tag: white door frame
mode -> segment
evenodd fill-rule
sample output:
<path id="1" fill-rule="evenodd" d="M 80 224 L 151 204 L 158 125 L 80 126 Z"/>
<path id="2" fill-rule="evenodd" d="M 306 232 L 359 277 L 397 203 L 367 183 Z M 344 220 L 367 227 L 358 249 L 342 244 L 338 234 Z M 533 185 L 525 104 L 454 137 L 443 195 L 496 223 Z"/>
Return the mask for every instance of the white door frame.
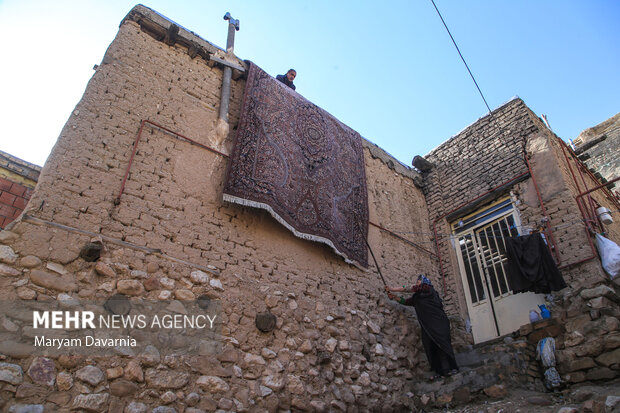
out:
<path id="1" fill-rule="evenodd" d="M 510 197 L 505 197 L 483 207 L 451 224 L 453 241 L 473 332 L 475 343 L 483 342 L 510 333 L 529 321 L 529 310 L 545 302 L 542 295 L 530 293 L 513 294 L 508 287 L 506 271 L 503 265 L 506 261 L 504 237 L 519 236 L 521 224 L 517 208 L 513 204 Z"/>

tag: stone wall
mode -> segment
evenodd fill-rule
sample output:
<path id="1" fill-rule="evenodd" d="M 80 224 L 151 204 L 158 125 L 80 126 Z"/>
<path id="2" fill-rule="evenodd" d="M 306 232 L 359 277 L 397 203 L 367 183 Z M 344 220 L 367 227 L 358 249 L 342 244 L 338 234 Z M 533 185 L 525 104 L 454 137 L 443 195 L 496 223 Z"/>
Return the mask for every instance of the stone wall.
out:
<path id="1" fill-rule="evenodd" d="M 170 29 L 172 23 L 138 5 L 122 24 L 49 157 L 26 215 L 1 234 L 0 299 L 73 303 L 100 302 L 119 292 L 139 301 L 192 301 L 200 296 L 220 302 L 220 353 L 170 358 L 155 348 L 134 356 L 129 353 L 46 356 L 21 345 L 4 342 L 0 349 L 5 358 L 0 366 L 0 396 L 3 410 L 26 405 L 42 406 L 48 410 L 127 411 L 190 412 L 220 409 L 238 411 L 291 409 L 304 410 L 397 408 L 411 378 L 425 375 L 428 369 L 419 338 L 419 327 L 410 309 L 399 311 L 386 306 L 383 285 L 374 268 L 364 272 L 347 264 L 325 246 L 296 238 L 263 211 L 222 203 L 221 194 L 228 153 L 238 119 L 244 84 L 243 77 L 233 81 L 230 109 L 230 135 L 220 142 L 216 128 L 222 69 L 209 58 L 221 52 L 181 29 L 177 37 Z M 432 254 L 418 247 L 412 235 L 429 231 L 426 199 L 413 182 L 417 175 L 372 145 L 364 142 L 370 214 L 369 242 L 389 284 L 409 283 L 419 271 L 437 276 Z M 272 332 L 260 332 L 255 325 L 256 316 L 269 312 L 278 319 Z M 143 119 L 168 129 L 144 124 L 123 193 L 120 187 Z M 25 331 L 25 320 L 4 316 L 2 325 L 5 333 Z M 224 153 L 217 153 L 186 141 L 185 137 Z M 455 333 L 457 349 L 468 338 Z"/>
<path id="2" fill-rule="evenodd" d="M 566 332 L 559 338 L 557 359 L 559 372 L 568 383 L 577 383 L 585 381 L 610 380 L 620 375 L 620 313 L 618 309 L 619 298 L 616 291 L 617 283 L 604 282 L 593 288 L 580 288 L 564 292 L 558 304 L 558 308 L 564 308 L 560 312 L 560 320 L 564 322 Z"/>

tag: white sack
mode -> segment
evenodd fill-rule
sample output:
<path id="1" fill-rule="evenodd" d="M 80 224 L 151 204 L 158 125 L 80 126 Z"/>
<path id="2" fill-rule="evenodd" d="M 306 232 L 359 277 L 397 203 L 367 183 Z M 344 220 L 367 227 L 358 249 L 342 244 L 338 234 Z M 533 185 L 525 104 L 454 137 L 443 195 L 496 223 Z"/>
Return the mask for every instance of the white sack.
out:
<path id="1" fill-rule="evenodd" d="M 620 247 L 614 242 L 606 238 L 599 234 L 596 234 L 596 242 L 601 258 L 603 268 L 611 277 L 613 280 L 620 272 Z"/>

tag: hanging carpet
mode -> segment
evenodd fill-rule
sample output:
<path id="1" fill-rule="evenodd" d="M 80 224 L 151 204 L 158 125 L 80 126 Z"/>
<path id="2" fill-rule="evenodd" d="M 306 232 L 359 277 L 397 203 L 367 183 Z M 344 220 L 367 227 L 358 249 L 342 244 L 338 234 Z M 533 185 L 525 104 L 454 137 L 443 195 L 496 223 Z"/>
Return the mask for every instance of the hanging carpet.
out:
<path id="1" fill-rule="evenodd" d="M 236 139 L 229 163 L 223 199 L 230 202 L 265 209 L 298 237 L 328 244 L 348 262 L 366 268 L 368 260 L 366 242 L 368 227 L 368 208 L 364 157 L 360 135 L 288 87 L 274 79 L 254 64 L 250 65 Z"/>

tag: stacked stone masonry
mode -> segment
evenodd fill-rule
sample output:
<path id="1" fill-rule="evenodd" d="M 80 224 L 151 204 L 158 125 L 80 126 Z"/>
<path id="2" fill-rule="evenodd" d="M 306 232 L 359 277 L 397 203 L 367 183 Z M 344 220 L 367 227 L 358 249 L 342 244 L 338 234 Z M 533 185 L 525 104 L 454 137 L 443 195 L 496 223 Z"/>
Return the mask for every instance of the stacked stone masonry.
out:
<path id="1" fill-rule="evenodd" d="M 558 370 L 564 379 L 569 383 L 579 383 L 584 381 L 611 380 L 618 376 L 620 368 L 620 313 L 618 309 L 619 297 L 617 291 L 618 283 L 604 282 L 592 288 L 579 288 L 563 292 L 558 301 L 558 313 L 557 318 L 562 328 L 557 330 L 556 334 L 547 334 L 551 336 L 556 336 Z"/>

